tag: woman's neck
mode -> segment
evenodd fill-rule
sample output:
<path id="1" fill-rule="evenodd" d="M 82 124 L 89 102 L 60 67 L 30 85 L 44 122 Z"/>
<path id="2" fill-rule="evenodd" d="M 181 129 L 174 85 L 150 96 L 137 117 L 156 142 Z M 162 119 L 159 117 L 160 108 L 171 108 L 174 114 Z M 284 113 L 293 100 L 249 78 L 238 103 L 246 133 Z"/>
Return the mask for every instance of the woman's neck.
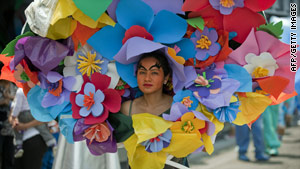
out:
<path id="1" fill-rule="evenodd" d="M 163 103 L 164 101 L 164 94 L 161 92 L 156 92 L 154 93 L 148 94 L 144 94 L 142 97 L 145 104 L 145 106 L 149 107 L 156 106 L 157 106 Z"/>

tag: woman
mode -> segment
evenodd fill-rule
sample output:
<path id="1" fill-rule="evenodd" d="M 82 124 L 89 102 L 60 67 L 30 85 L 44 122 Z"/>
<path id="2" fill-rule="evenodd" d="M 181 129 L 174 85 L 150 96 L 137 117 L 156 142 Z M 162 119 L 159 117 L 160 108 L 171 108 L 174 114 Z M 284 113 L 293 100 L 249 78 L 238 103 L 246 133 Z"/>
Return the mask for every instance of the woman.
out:
<path id="1" fill-rule="evenodd" d="M 173 100 L 171 96 L 167 94 L 163 93 L 164 84 L 166 84 L 169 78 L 171 71 L 167 60 L 163 54 L 156 52 L 148 53 L 142 55 L 137 65 L 137 78 L 138 86 L 141 91 L 144 95 L 131 101 L 127 101 L 122 104 L 121 111 L 124 114 L 130 116 L 133 114 L 143 113 L 148 112 L 154 115 L 160 116 L 163 112 L 168 112 L 171 106 Z"/>
<path id="2" fill-rule="evenodd" d="M 15 158 L 15 163 L 14 168 L 17 169 L 40 169 L 41 167 L 42 162 L 42 158 L 47 149 L 47 146 L 45 142 L 39 132 L 35 127 L 36 126 L 45 124 L 36 120 L 29 121 L 31 122 L 23 123 L 19 122 L 17 118 L 12 118 L 12 114 L 17 114 L 16 112 L 26 111 L 30 110 L 27 100 L 23 92 L 22 88 L 19 88 L 17 91 L 14 102 L 13 110 L 10 116 L 10 121 L 14 128 L 19 131 L 23 131 L 23 148 L 24 152 L 21 158 Z"/>
<path id="3" fill-rule="evenodd" d="M 157 52 L 146 53 L 142 55 L 137 64 L 137 68 L 136 75 L 137 77 L 138 87 L 144 95 L 135 99 L 127 101 L 122 104 L 121 111 L 124 115 L 131 116 L 134 114 L 144 113 L 147 112 L 161 117 L 163 113 L 168 114 L 170 113 L 170 108 L 172 104 L 173 98 L 165 92 L 164 87 L 167 83 L 171 73 L 171 69 L 169 65 L 168 61 L 166 57 L 162 52 L 156 51 Z M 188 166 L 187 162 L 187 158 L 173 158 L 172 161 L 183 164 L 183 165 Z M 165 164 L 165 168 L 173 168 L 173 167 L 166 165 Z"/>

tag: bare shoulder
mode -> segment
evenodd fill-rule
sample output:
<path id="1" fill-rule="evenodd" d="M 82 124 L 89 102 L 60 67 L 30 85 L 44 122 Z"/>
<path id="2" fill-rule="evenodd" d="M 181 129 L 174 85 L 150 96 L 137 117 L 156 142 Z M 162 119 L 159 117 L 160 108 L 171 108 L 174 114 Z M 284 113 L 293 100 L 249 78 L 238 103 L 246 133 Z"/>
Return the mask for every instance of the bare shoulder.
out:
<path id="1" fill-rule="evenodd" d="M 128 101 L 123 102 L 121 106 L 121 111 L 120 109 L 121 113 L 122 113 L 126 115 L 129 115 L 129 112 L 130 104 L 132 100 L 128 100 Z"/>

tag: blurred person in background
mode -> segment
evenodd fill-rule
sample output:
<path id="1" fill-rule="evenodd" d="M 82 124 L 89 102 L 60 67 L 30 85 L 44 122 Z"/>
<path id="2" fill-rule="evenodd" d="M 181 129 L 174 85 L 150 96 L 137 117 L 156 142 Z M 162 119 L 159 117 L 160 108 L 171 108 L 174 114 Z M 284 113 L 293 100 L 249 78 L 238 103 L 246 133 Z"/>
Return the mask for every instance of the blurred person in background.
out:
<path id="1" fill-rule="evenodd" d="M 252 133 L 255 150 L 255 157 L 257 161 L 267 161 L 269 160 L 269 156 L 264 153 L 265 152 L 265 148 L 264 143 L 262 131 L 262 117 L 260 117 L 251 125 L 251 129 L 249 128 L 247 124 L 240 126 L 236 125 L 236 131 L 235 129 L 236 137 L 236 142 L 238 146 L 239 150 L 238 151 L 238 159 L 244 161 L 250 161 L 250 160 L 246 154 L 247 154 L 247 152 L 250 140 L 250 133 Z"/>
<path id="2" fill-rule="evenodd" d="M 42 122 L 40 122 L 36 120 L 29 121 L 31 122 L 22 123 L 18 121 L 18 118 L 14 118 L 13 119 L 12 114 L 18 114 L 15 112 L 30 111 L 30 109 L 26 98 L 21 87 L 17 91 L 15 98 L 14 103 L 12 107 L 12 112 L 9 118 L 11 124 L 12 124 L 13 128 L 19 131 L 23 131 L 23 143 L 22 147 L 24 152 L 21 158 L 15 158 L 15 160 L 14 169 L 40 169 L 42 165 L 42 160 L 43 156 L 47 149 L 47 146 L 45 142 L 40 134 L 39 130 L 38 130 L 34 127 L 40 125 L 46 125 Z M 22 113 L 20 113 L 21 117 Z"/>
<path id="3" fill-rule="evenodd" d="M 13 135 L 13 131 L 12 127 L 8 121 L 8 117 L 10 110 L 10 104 L 14 97 L 13 96 L 14 91 L 13 85 L 11 82 L 4 80 L 0 80 L 0 158 L 1 156 L 0 168 L 5 169 L 12 169 L 13 165 L 14 154 Z"/>
<path id="4" fill-rule="evenodd" d="M 278 121 L 280 114 L 280 112 L 282 108 L 281 104 L 277 105 L 274 105 L 268 106 L 262 115 L 263 116 L 264 132 L 264 138 L 266 149 L 266 153 L 272 156 L 277 156 L 278 154 L 278 148 L 280 147 L 281 143 L 279 136 L 277 132 L 280 128 L 279 126 L 278 128 Z"/>

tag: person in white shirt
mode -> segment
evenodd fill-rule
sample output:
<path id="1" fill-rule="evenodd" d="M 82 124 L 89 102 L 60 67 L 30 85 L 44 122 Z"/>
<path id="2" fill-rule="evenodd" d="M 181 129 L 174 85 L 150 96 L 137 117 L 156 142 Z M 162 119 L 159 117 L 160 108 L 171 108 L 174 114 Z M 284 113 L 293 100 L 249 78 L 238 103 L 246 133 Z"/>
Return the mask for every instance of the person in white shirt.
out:
<path id="1" fill-rule="evenodd" d="M 16 147 L 15 162 L 14 169 L 40 169 L 42 162 L 42 158 L 47 149 L 47 145 L 49 146 L 53 146 L 56 144 L 56 140 L 50 132 L 46 124 L 42 122 L 37 121 L 32 117 L 28 103 L 26 97 L 23 92 L 23 88 L 19 88 L 16 93 L 14 101 L 12 105 L 12 112 L 10 116 L 10 121 L 12 125 L 15 130 Z"/>

